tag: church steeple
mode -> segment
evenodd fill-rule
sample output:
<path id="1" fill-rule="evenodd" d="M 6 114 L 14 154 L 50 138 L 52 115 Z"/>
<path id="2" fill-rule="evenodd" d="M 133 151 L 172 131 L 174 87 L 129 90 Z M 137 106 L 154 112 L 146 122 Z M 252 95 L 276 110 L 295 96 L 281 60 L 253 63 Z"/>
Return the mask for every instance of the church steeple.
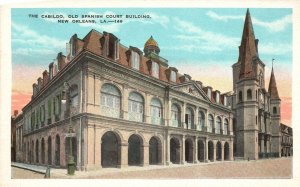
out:
<path id="1" fill-rule="evenodd" d="M 257 48 L 258 40 L 255 39 L 255 37 L 253 29 L 252 22 L 250 14 L 249 9 L 247 9 L 246 17 L 245 19 L 241 44 L 239 48 L 239 61 L 241 62 L 240 77 L 241 78 L 251 78 L 255 76 L 255 73 L 253 67 L 253 63 L 252 63 L 255 58 L 258 57 L 258 52 Z"/>
<path id="2" fill-rule="evenodd" d="M 275 77 L 274 73 L 273 66 L 272 67 L 271 75 L 270 79 L 268 91 L 270 95 L 271 99 L 280 99 L 279 96 L 276 83 Z"/>

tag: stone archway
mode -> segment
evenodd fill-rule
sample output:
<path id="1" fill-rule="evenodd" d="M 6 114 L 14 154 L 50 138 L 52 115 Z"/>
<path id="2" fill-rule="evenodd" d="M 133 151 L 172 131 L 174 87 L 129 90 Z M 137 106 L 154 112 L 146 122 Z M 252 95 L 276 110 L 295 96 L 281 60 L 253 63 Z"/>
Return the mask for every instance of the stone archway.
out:
<path id="1" fill-rule="evenodd" d="M 105 168 L 108 167 L 118 167 L 119 164 L 120 166 L 121 158 L 120 141 L 120 137 L 115 133 L 111 131 L 107 131 L 102 137 L 101 140 L 101 166 Z"/>
<path id="2" fill-rule="evenodd" d="M 156 137 L 152 137 L 149 142 L 149 164 L 152 165 L 160 164 L 162 162 L 161 159 L 161 144 L 160 140 Z"/>
<path id="3" fill-rule="evenodd" d="M 198 161 L 203 162 L 204 162 L 205 158 L 205 146 L 203 141 L 202 140 L 198 140 Z"/>
<path id="4" fill-rule="evenodd" d="M 212 163 L 214 160 L 214 145 L 212 141 L 209 141 L 208 144 L 208 158 Z"/>
<path id="5" fill-rule="evenodd" d="M 216 147 L 216 159 L 217 161 L 221 161 L 222 159 L 222 146 L 220 141 L 218 141 Z"/>
<path id="6" fill-rule="evenodd" d="M 180 142 L 177 138 L 173 137 L 172 139 L 171 137 L 170 144 L 170 161 L 174 164 L 179 164 L 180 162 Z"/>
<path id="7" fill-rule="evenodd" d="M 230 152 L 229 143 L 227 142 L 225 142 L 224 147 L 224 160 L 230 160 Z"/>
<path id="8" fill-rule="evenodd" d="M 194 161 L 193 156 L 194 156 L 193 151 L 193 141 L 190 139 L 186 139 L 185 142 L 185 161 L 189 163 L 193 163 L 193 159 Z"/>
<path id="9" fill-rule="evenodd" d="M 143 141 L 141 137 L 135 134 L 131 135 L 128 141 L 128 165 L 131 166 L 139 166 L 143 164 Z"/>

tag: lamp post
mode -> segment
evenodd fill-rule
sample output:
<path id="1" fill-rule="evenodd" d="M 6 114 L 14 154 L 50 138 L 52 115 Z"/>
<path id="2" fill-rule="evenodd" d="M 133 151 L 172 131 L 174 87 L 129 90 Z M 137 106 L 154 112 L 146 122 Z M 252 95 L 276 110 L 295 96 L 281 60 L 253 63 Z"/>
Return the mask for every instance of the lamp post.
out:
<path id="1" fill-rule="evenodd" d="M 74 133 L 72 127 L 72 116 L 71 107 L 70 105 L 70 109 L 69 120 L 70 118 L 69 124 L 68 133 L 66 133 L 66 138 L 69 137 L 69 154 L 67 164 L 67 174 L 70 175 L 74 175 L 75 171 L 75 165 L 73 153 L 72 148 L 72 138 L 74 135 Z M 64 82 L 64 90 L 63 94 L 62 103 L 65 103 L 65 107 L 68 99 L 69 104 L 71 104 L 70 89 L 71 88 L 69 84 L 66 82 Z"/>

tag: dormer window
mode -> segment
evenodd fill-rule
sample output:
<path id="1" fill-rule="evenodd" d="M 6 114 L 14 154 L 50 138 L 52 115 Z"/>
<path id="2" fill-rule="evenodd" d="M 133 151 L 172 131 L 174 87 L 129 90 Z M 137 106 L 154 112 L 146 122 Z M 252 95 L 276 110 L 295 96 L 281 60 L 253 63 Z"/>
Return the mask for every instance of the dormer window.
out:
<path id="1" fill-rule="evenodd" d="M 49 66 L 49 79 L 50 81 L 53 77 L 53 64 L 52 62 Z"/>
<path id="2" fill-rule="evenodd" d="M 176 72 L 175 71 L 171 71 L 170 78 L 170 79 L 172 82 L 176 82 Z"/>
<path id="3" fill-rule="evenodd" d="M 138 53 L 134 51 L 131 51 L 131 67 L 137 70 L 139 70 L 140 64 L 140 57 Z"/>
<path id="4" fill-rule="evenodd" d="M 117 60 L 119 59 L 119 39 L 116 39 L 114 43 L 114 59 Z"/>
<path id="5" fill-rule="evenodd" d="M 153 61 L 152 64 L 152 76 L 158 78 L 159 78 L 159 67 L 158 63 L 157 63 Z"/>
<path id="6" fill-rule="evenodd" d="M 220 95 L 217 91 L 216 93 L 216 103 L 219 103 L 220 101 Z"/>
<path id="7" fill-rule="evenodd" d="M 224 96 L 224 105 L 227 106 L 227 96 Z"/>
<path id="8" fill-rule="evenodd" d="M 207 93 L 208 98 L 211 99 L 211 90 L 212 89 L 208 88 Z"/>

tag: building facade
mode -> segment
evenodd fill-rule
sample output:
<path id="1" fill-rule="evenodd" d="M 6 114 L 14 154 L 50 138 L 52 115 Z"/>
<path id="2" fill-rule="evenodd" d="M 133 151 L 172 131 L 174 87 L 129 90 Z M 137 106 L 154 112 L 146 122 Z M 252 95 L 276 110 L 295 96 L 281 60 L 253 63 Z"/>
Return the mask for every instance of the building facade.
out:
<path id="1" fill-rule="evenodd" d="M 280 125 L 281 133 L 281 154 L 282 158 L 283 156 L 287 157 L 288 156 L 292 156 L 293 154 L 293 129 L 290 127 L 286 125 L 281 123 Z"/>
<path id="2" fill-rule="evenodd" d="M 49 69 L 44 71 L 33 85 L 33 93 L 31 101 L 23 108 L 23 114 L 19 140 L 23 149 L 18 149 L 20 157 L 19 161 L 32 164 L 47 165 L 54 167 L 66 167 L 67 160 L 70 153 L 70 137 L 72 144 L 72 154 L 78 169 L 88 170 L 109 167 L 145 166 L 155 164 L 164 165 L 233 160 L 233 152 L 239 157 L 257 159 L 262 152 L 267 153 L 276 153 L 280 152 L 279 144 L 273 143 L 281 140 L 276 130 L 276 123 L 280 121 L 280 103 L 273 70 L 272 75 L 274 79 L 268 92 L 264 89 L 264 65 L 257 56 L 257 42 L 254 37 L 251 20 L 249 12 L 247 12 L 238 62 L 233 65 L 234 89 L 233 93 L 223 93 L 192 79 L 188 74 L 180 74 L 176 68 L 169 66 L 168 61 L 159 55 L 160 49 L 157 43 L 152 36 L 146 41 L 143 51 L 133 46 L 126 47 L 120 43 L 120 39 L 111 33 L 102 33 L 92 30 L 82 39 L 78 38 L 76 34 L 71 37 L 67 45 L 67 54 L 58 53 L 55 61 L 49 64 Z M 69 127 L 72 127 L 73 135 L 69 136 Z M 256 56 L 256 61 L 248 61 Z"/>

